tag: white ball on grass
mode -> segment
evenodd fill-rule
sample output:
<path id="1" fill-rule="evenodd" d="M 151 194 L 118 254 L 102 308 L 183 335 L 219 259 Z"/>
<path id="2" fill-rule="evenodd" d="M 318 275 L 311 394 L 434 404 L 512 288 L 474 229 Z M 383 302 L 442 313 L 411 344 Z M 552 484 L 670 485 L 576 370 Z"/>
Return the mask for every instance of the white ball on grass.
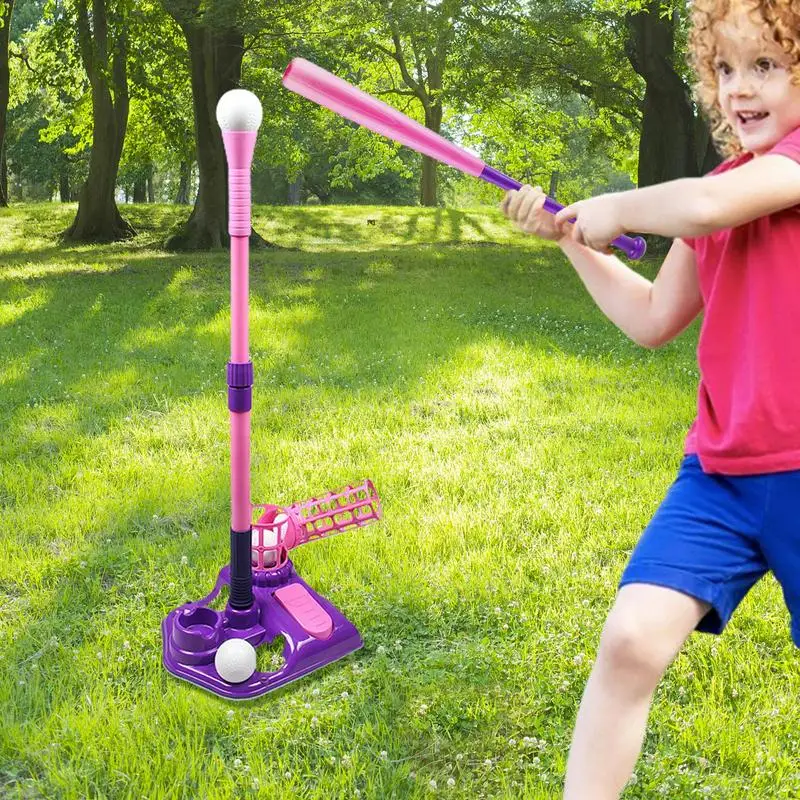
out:
<path id="1" fill-rule="evenodd" d="M 217 672 L 224 681 L 233 684 L 243 683 L 252 676 L 256 668 L 256 652 L 254 647 L 244 639 L 234 638 L 225 641 L 218 649 L 215 656 L 215 665 Z"/>

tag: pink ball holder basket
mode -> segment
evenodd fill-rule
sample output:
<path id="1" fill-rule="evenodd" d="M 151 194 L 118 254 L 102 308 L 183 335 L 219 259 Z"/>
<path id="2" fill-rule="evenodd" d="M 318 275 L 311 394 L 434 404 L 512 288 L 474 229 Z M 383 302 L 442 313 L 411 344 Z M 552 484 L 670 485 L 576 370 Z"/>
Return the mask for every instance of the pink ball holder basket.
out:
<path id="1" fill-rule="evenodd" d="M 171 674 L 225 698 L 244 700 L 263 695 L 347 655 L 364 645 L 356 627 L 331 603 L 300 579 L 288 555 L 293 549 L 310 541 L 363 527 L 381 518 L 381 501 L 370 480 L 284 507 L 250 503 L 250 417 L 252 402 L 253 368 L 248 349 L 249 236 L 251 231 L 250 170 L 262 111 L 258 99 L 247 91 L 233 90 L 222 97 L 216 109 L 228 163 L 229 232 L 231 239 L 231 359 L 227 366 L 231 440 L 231 496 L 230 563 L 222 568 L 213 591 L 206 597 L 171 610 L 162 622 L 163 664 Z M 221 677 L 215 665 L 216 653 L 225 640 L 243 638 L 255 648 L 275 641 L 279 636 L 284 639 L 283 666 L 271 672 L 255 671 L 244 681 L 233 683 Z M 231 589 L 223 612 L 210 607 L 225 586 Z"/>

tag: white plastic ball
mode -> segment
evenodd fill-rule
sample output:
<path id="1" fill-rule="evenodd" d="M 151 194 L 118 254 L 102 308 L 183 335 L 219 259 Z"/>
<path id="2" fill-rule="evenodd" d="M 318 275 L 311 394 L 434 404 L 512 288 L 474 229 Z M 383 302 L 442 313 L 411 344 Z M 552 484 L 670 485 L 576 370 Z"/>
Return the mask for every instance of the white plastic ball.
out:
<path id="1" fill-rule="evenodd" d="M 220 98 L 216 110 L 216 116 L 220 129 L 224 131 L 257 131 L 261 125 L 263 114 L 261 103 L 255 94 L 246 90 L 236 89 L 227 92 Z"/>
<path id="2" fill-rule="evenodd" d="M 215 665 L 217 672 L 224 681 L 233 684 L 243 683 L 252 676 L 256 668 L 256 652 L 254 647 L 244 639 L 235 638 L 226 640 L 218 649 L 215 656 Z"/>
<path id="3" fill-rule="evenodd" d="M 273 547 L 277 546 L 278 540 L 278 531 L 274 529 L 263 529 L 263 547 Z M 280 535 L 283 542 L 285 540 L 288 528 L 288 519 L 287 515 L 283 513 L 279 513 L 275 518 L 271 524 L 274 525 L 279 525 Z M 259 529 L 253 529 L 252 536 L 251 562 L 253 566 L 257 566 L 258 562 L 258 550 L 256 549 L 259 544 Z M 274 566 L 277 562 L 277 551 L 265 551 L 263 554 L 264 567 L 269 567 Z"/>

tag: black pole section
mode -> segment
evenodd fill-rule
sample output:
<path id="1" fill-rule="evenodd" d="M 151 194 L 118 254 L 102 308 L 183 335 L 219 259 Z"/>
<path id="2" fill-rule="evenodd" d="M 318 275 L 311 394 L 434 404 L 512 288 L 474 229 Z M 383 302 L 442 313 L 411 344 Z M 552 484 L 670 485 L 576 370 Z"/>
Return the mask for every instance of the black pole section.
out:
<path id="1" fill-rule="evenodd" d="M 252 587 L 252 567 L 251 562 L 252 528 L 238 533 L 231 529 L 230 598 L 231 607 L 239 610 L 250 608 L 253 602 Z M 251 361 L 240 363 L 229 362 L 226 369 L 228 389 L 228 405 L 230 412 L 238 414 L 250 412 L 252 407 L 252 389 L 254 378 L 253 365 Z"/>
<path id="2" fill-rule="evenodd" d="M 253 605 L 251 563 L 252 529 L 242 532 L 231 531 L 230 597 L 229 602 L 231 607 L 238 610 L 248 609 Z"/>

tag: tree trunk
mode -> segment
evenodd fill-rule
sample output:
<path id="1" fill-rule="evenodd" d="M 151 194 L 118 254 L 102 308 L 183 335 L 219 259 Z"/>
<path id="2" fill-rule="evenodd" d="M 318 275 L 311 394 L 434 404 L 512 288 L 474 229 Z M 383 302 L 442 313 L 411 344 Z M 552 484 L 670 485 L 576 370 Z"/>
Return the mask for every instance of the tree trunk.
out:
<path id="1" fill-rule="evenodd" d="M 555 199 L 557 191 L 560 176 L 560 172 L 558 170 L 554 170 L 551 174 L 549 188 L 548 193 L 549 197 Z"/>
<path id="2" fill-rule="evenodd" d="M 127 76 L 127 31 L 118 29 L 113 36 L 109 36 L 105 0 L 92 0 L 92 31 L 89 27 L 89 16 L 85 0 L 78 0 L 78 33 L 82 58 L 92 89 L 93 137 L 88 176 L 81 190 L 76 218 L 64 235 L 70 241 L 99 242 L 114 241 L 131 237 L 136 234 L 131 225 L 121 217 L 115 201 L 116 180 L 127 126 L 129 103 Z M 114 95 L 112 100 L 110 80 L 113 84 Z"/>
<path id="3" fill-rule="evenodd" d="M 304 180 L 303 173 L 299 173 L 295 180 L 290 183 L 288 187 L 288 205 L 298 206 L 301 205 L 301 196 Z"/>
<path id="4" fill-rule="evenodd" d="M 420 202 L 422 206 L 433 207 L 437 205 L 437 160 L 423 154 L 420 193 Z M 438 102 L 433 102 L 425 111 L 425 127 L 438 134 L 441 130 L 442 108 Z"/>
<path id="5" fill-rule="evenodd" d="M 179 168 L 180 176 L 179 185 L 175 203 L 179 205 L 189 205 L 189 186 L 191 179 L 191 164 L 187 161 L 182 161 Z"/>
<path id="6" fill-rule="evenodd" d="M 59 198 L 62 203 L 67 203 L 71 201 L 71 187 L 68 173 L 65 165 L 62 169 L 59 176 Z"/>
<path id="7" fill-rule="evenodd" d="M 221 134 L 216 119 L 216 105 L 223 93 L 239 86 L 244 48 L 244 36 L 239 30 L 224 29 L 182 20 L 179 13 L 176 17 L 186 37 L 190 60 L 197 159 L 199 172 L 199 188 L 193 211 L 188 221 L 164 243 L 169 250 L 199 250 L 227 247 L 229 243 L 227 211 L 227 167 Z M 251 229 L 250 246 L 263 246 L 267 243 Z"/>
<path id="8" fill-rule="evenodd" d="M 722 157 L 715 147 L 709 126 L 702 112 L 698 111 L 695 118 L 695 141 L 698 145 L 698 158 L 697 162 L 699 175 L 705 175 L 722 162 Z"/>
<path id="9" fill-rule="evenodd" d="M 698 138 L 698 122 L 695 115 L 689 89 L 674 67 L 674 46 L 676 15 L 660 17 L 661 0 L 650 0 L 647 10 L 627 16 L 628 34 L 626 52 L 633 67 L 646 81 L 639 149 L 638 187 L 643 187 L 684 177 L 693 177 L 703 174 L 704 168 L 718 157 L 710 144 L 708 130 Z M 670 246 L 670 239 L 649 235 L 647 239 L 652 253 L 664 252 Z"/>
<path id="10" fill-rule="evenodd" d="M 147 176 L 146 181 L 146 188 L 147 202 L 151 204 L 155 202 L 154 197 L 154 173 L 153 167 L 154 166 L 150 165 Z"/>
<path id="11" fill-rule="evenodd" d="M 0 152 L 0 206 L 7 207 L 10 200 L 8 189 L 8 169 L 6 148 L 4 143 Z"/>
<path id="12" fill-rule="evenodd" d="M 674 17 L 659 17 L 660 0 L 651 0 L 647 11 L 627 16 L 629 33 L 626 50 L 633 67 L 646 81 L 639 151 L 638 186 L 643 187 L 678 178 L 699 175 L 697 146 L 695 140 L 695 120 L 688 88 L 673 66 L 675 21 Z"/>
<path id="13" fill-rule="evenodd" d="M 140 177 L 135 180 L 133 190 L 133 203 L 146 203 L 146 177 Z"/>
<path id="14" fill-rule="evenodd" d="M 10 81 L 9 58 L 9 43 L 11 22 L 14 0 L 5 0 L 5 5 L 2 17 L 2 28 L 0 28 L 0 158 L 2 162 L 2 169 L 0 169 L 0 206 L 5 208 L 8 204 L 8 189 L 5 140 L 6 136 L 7 112 L 9 100 L 9 85 Z"/>

